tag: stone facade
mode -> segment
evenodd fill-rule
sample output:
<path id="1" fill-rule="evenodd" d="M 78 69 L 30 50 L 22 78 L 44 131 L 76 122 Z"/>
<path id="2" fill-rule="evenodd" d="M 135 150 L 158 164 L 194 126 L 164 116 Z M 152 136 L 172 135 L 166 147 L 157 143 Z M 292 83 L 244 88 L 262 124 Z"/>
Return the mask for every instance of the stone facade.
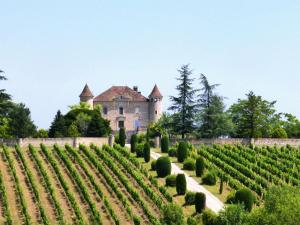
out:
<path id="1" fill-rule="evenodd" d="M 126 86 L 113 86 L 99 95 L 94 97 L 88 86 L 86 85 L 83 90 L 80 96 L 80 102 L 88 103 L 91 107 L 95 107 L 97 105 L 101 105 L 102 112 L 102 116 L 110 121 L 110 125 L 112 130 L 116 132 L 122 127 L 126 128 L 127 133 L 144 132 L 147 128 L 150 123 L 157 121 L 161 117 L 162 113 L 162 100 L 163 98 L 156 84 L 153 89 L 148 98 L 142 95 L 139 91 L 137 87 L 130 88 Z"/>

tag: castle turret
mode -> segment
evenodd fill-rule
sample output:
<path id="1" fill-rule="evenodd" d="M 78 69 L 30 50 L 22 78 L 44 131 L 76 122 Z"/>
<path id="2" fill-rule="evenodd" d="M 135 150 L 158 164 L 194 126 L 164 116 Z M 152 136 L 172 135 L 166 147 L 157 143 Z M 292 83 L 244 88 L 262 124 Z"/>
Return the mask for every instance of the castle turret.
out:
<path id="1" fill-rule="evenodd" d="M 161 117 L 162 113 L 162 101 L 163 97 L 158 88 L 156 84 L 155 85 L 150 95 L 149 96 L 149 118 L 150 122 L 155 122 Z"/>
<path id="2" fill-rule="evenodd" d="M 84 102 L 90 105 L 92 109 L 93 107 L 93 99 L 94 97 L 92 93 L 87 84 L 86 84 L 82 92 L 79 97 L 80 97 L 80 102 Z"/>

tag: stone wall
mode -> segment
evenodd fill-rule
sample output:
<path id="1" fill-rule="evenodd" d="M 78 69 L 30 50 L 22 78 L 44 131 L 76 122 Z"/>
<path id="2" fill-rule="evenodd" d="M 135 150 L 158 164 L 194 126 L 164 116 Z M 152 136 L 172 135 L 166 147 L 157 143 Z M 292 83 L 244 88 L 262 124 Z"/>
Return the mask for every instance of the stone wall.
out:
<path id="1" fill-rule="evenodd" d="M 57 144 L 61 146 L 68 144 L 74 147 L 78 147 L 80 143 L 81 144 L 89 145 L 92 143 L 96 144 L 101 146 L 109 143 L 108 141 L 108 137 L 100 138 L 99 138 L 77 137 L 79 138 L 35 138 L 15 139 L 0 139 L 0 145 L 1 143 L 5 144 L 9 146 L 13 146 L 17 144 L 21 147 L 26 147 L 30 144 L 31 144 L 35 147 L 39 147 L 41 143 L 42 143 L 47 146 L 52 146 L 55 144 Z"/>
<path id="2" fill-rule="evenodd" d="M 265 138 L 251 139 L 243 138 L 226 138 L 222 139 L 189 139 L 188 141 L 192 143 L 193 145 L 208 144 L 206 145 L 213 144 L 242 144 L 246 145 L 251 143 L 258 146 L 267 145 L 275 145 L 284 146 L 288 144 L 293 146 L 297 146 L 300 147 L 300 139 L 285 139 Z M 173 144 L 181 140 L 179 139 L 172 139 L 171 142 Z"/>

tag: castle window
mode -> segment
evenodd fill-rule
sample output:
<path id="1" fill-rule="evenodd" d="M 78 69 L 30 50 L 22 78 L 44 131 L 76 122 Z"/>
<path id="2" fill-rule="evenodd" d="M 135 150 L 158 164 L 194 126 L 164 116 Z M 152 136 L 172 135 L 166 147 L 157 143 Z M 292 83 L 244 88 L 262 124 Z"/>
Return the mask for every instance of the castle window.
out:
<path id="1" fill-rule="evenodd" d="M 124 110 L 123 107 L 120 107 L 119 110 L 119 114 L 122 115 L 124 114 Z"/>
<path id="2" fill-rule="evenodd" d="M 103 114 L 106 115 L 107 115 L 108 111 L 108 109 L 109 108 L 105 107 L 103 109 Z"/>
<path id="3" fill-rule="evenodd" d="M 137 115 L 140 111 L 139 107 L 136 107 L 135 110 L 135 112 Z"/>
<path id="4" fill-rule="evenodd" d="M 155 112 L 156 116 L 158 113 L 156 109 Z"/>

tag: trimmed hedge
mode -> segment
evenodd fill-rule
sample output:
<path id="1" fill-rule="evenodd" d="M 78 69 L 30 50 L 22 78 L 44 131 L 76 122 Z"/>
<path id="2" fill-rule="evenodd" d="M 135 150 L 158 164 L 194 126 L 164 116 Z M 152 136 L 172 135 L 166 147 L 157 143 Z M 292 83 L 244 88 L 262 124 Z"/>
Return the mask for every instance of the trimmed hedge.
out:
<path id="1" fill-rule="evenodd" d="M 161 140 L 161 152 L 164 153 L 168 153 L 169 149 L 169 140 L 167 135 L 164 135 Z"/>
<path id="2" fill-rule="evenodd" d="M 205 163 L 203 158 L 202 157 L 198 157 L 196 160 L 195 170 L 196 174 L 197 177 L 201 177 L 203 175 L 205 167 Z"/>
<path id="3" fill-rule="evenodd" d="M 245 188 L 238 190 L 235 194 L 235 202 L 238 203 L 244 204 L 245 208 L 247 211 L 251 211 L 254 203 L 254 197 L 252 193 L 249 189 Z"/>
<path id="4" fill-rule="evenodd" d="M 130 143 L 131 145 L 131 152 L 134 153 L 136 152 L 137 145 L 138 141 L 138 138 L 136 134 L 133 134 L 131 137 Z"/>
<path id="5" fill-rule="evenodd" d="M 184 195 L 186 192 L 187 186 L 186 179 L 184 174 L 178 174 L 176 178 L 176 190 L 178 195 Z"/>
<path id="6" fill-rule="evenodd" d="M 126 140 L 126 135 L 125 128 L 120 128 L 119 133 L 119 143 L 123 148 L 125 146 Z"/>
<path id="7" fill-rule="evenodd" d="M 173 147 L 171 147 L 168 152 L 168 155 L 171 157 L 177 157 L 177 148 Z"/>
<path id="8" fill-rule="evenodd" d="M 187 192 L 185 196 L 185 205 L 194 205 L 195 203 L 195 197 L 196 193 L 194 192 Z"/>
<path id="9" fill-rule="evenodd" d="M 203 184 L 210 185 L 215 185 L 217 181 L 217 175 L 214 173 L 216 172 L 210 171 L 205 174 L 204 175 L 202 178 L 202 180 Z"/>
<path id="10" fill-rule="evenodd" d="M 186 170 L 192 171 L 195 170 L 195 160 L 190 158 L 189 158 L 185 160 L 183 164 L 183 169 Z"/>
<path id="11" fill-rule="evenodd" d="M 138 145 L 137 143 L 136 150 L 136 155 L 138 158 L 142 158 L 144 155 L 143 149 L 144 145 L 143 143 L 139 143 Z"/>
<path id="12" fill-rule="evenodd" d="M 197 213 L 203 213 L 201 212 L 205 209 L 206 203 L 206 197 L 204 193 L 199 192 L 195 194 L 195 208 Z"/>
<path id="13" fill-rule="evenodd" d="M 143 150 L 143 154 L 145 162 L 148 163 L 150 160 L 150 145 L 147 141 L 144 145 Z"/>
<path id="14" fill-rule="evenodd" d="M 158 177 L 166 177 L 167 175 L 171 174 L 171 162 L 169 158 L 170 157 L 161 156 L 163 157 L 158 158 L 156 164 L 156 169 Z"/>
<path id="15" fill-rule="evenodd" d="M 176 185 L 176 175 L 168 175 L 166 178 L 166 186 L 175 187 Z"/>
<path id="16" fill-rule="evenodd" d="M 180 142 L 178 146 L 177 152 L 177 156 L 178 162 L 182 163 L 187 158 L 188 154 L 188 144 L 185 142 Z"/>

